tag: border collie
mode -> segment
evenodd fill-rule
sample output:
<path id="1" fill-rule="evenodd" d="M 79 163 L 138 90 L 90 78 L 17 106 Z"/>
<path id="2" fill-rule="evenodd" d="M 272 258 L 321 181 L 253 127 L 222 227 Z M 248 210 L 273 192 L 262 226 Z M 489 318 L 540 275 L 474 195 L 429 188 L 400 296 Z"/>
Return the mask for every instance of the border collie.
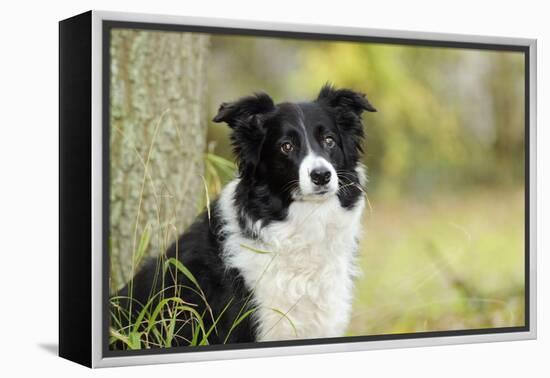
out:
<path id="1" fill-rule="evenodd" d="M 361 118 L 363 111 L 376 111 L 363 94 L 347 89 L 336 89 L 327 84 L 321 90 L 316 100 L 309 102 L 275 104 L 268 94 L 260 93 L 221 105 L 213 121 L 227 123 L 231 129 L 231 139 L 238 164 L 238 176 L 223 189 L 221 195 L 169 249 L 164 256 L 147 262 L 128 285 L 118 295 L 131 295 L 135 302 L 144 304 L 164 290 L 166 296 L 173 296 L 176 286 L 180 288 L 177 295 L 203 315 L 206 330 L 215 323 L 215 329 L 208 337 L 208 344 L 333 337 L 343 336 L 351 314 L 353 279 L 356 274 L 355 256 L 361 231 L 361 218 L 365 203 L 364 194 L 365 174 L 359 161 L 364 133 Z M 177 258 L 196 278 L 208 304 L 185 274 L 172 272 L 158 279 L 159 260 Z M 189 344 L 193 324 L 183 317 L 176 328 L 173 346 Z"/>

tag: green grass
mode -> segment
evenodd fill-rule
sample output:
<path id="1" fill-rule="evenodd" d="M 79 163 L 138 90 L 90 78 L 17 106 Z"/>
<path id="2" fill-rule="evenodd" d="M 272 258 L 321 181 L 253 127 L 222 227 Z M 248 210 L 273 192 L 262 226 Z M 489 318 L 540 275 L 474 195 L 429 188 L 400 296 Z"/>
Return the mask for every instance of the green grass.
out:
<path id="1" fill-rule="evenodd" d="M 166 274 L 174 275 L 183 274 L 191 285 L 177 285 L 163 288 L 159 293 L 152 293 L 147 303 L 134 303 L 133 298 L 114 296 L 110 299 L 111 307 L 110 346 L 112 350 L 126 350 L 147 349 L 159 347 L 182 346 L 195 346 L 208 345 L 210 336 L 213 332 L 217 332 L 217 325 L 233 302 L 232 298 L 219 313 L 214 313 L 211 308 L 206 297 L 193 273 L 178 260 L 174 258 L 160 260 L 162 268 L 158 275 L 162 276 L 163 282 Z M 234 320 L 224 339 L 226 343 L 234 329 L 254 312 L 255 308 L 247 309 L 248 299 Z M 190 303 L 185 300 L 186 294 L 190 290 L 199 295 L 202 303 Z M 189 340 L 178 336 L 178 330 L 182 327 L 188 327 L 192 330 Z M 133 310 L 129 310 L 122 304 L 124 299 L 129 299 L 134 304 Z M 206 309 L 202 312 L 198 311 L 199 307 Z"/>
<path id="2" fill-rule="evenodd" d="M 370 199 L 373 205 L 372 213 L 367 210 L 364 218 L 365 232 L 360 251 L 360 263 L 363 273 L 356 284 L 354 309 L 348 335 L 364 335 L 511 326 L 524 325 L 524 211 L 522 190 L 481 190 L 449 194 L 423 199 L 402 199 L 395 201 Z"/>

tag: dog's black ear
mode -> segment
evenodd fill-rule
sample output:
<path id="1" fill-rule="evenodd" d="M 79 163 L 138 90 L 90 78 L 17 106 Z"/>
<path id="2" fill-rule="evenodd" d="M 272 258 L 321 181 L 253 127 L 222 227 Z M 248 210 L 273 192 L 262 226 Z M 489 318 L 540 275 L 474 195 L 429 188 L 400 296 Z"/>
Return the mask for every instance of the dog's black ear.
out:
<path id="1" fill-rule="evenodd" d="M 226 122 L 232 129 L 231 138 L 233 149 L 238 161 L 239 170 L 241 177 L 254 174 L 258 162 L 266 131 L 264 126 L 266 116 L 275 110 L 275 106 L 271 97 L 264 93 L 256 93 L 255 95 L 242 98 L 232 103 L 223 103 L 220 107 L 217 114 L 213 119 L 214 122 Z"/>
<path id="2" fill-rule="evenodd" d="M 261 92 L 251 96 L 244 97 L 234 102 L 228 103 L 222 103 L 219 108 L 217 115 L 213 118 L 213 122 L 226 122 L 232 129 L 243 123 L 249 122 L 253 117 L 271 112 L 275 109 L 274 103 L 270 96 L 265 93 Z"/>
<path id="3" fill-rule="evenodd" d="M 365 111 L 376 112 L 376 110 L 369 102 L 364 94 L 347 89 L 336 89 L 327 83 L 321 90 L 316 101 L 326 107 L 329 112 L 333 114 L 337 127 L 341 134 L 343 146 L 344 155 L 349 164 L 356 164 L 362 151 L 362 143 L 364 136 L 364 132 L 361 118 L 361 114 Z"/>
<path id="4" fill-rule="evenodd" d="M 330 107 L 337 108 L 341 108 L 352 111 L 359 116 L 364 111 L 375 112 L 377 111 L 370 103 L 367 99 L 365 94 L 348 89 L 336 89 L 327 82 L 322 88 L 316 101 L 325 103 Z"/>

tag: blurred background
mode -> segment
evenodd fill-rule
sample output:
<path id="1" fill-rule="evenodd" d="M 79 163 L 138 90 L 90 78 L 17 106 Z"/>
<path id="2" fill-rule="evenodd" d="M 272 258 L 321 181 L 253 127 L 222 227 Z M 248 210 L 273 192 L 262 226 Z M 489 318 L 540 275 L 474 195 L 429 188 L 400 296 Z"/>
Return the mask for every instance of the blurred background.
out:
<path id="1" fill-rule="evenodd" d="M 364 215 L 365 234 L 360 247 L 360 263 L 363 273 L 356 284 L 354 309 L 348 335 L 365 335 L 512 326 L 524 325 L 524 58 L 522 53 L 464 49 L 216 35 L 113 29 L 111 36 L 111 231 L 110 240 L 112 292 L 121 287 L 147 256 L 161 253 L 233 176 L 235 167 L 228 140 L 228 126 L 210 122 L 221 102 L 230 101 L 260 90 L 267 92 L 276 102 L 313 100 L 325 82 L 364 92 L 379 112 L 364 115 L 366 136 L 364 161 L 368 170 L 368 207 Z"/>

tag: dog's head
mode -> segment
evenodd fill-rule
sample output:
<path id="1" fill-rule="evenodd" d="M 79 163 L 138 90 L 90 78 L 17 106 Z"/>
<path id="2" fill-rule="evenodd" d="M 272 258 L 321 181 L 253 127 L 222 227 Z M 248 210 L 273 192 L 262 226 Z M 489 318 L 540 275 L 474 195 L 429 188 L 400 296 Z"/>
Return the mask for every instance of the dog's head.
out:
<path id="1" fill-rule="evenodd" d="M 274 104 L 273 100 L 265 93 L 258 93 L 231 103 L 223 103 L 213 121 L 218 122 L 226 122 L 232 129 L 231 139 L 237 157 L 240 177 L 268 186 L 271 192 L 289 196 L 293 200 L 322 200 L 337 194 L 340 188 L 347 182 L 352 181 L 356 182 L 357 177 L 356 169 L 361 151 L 361 144 L 364 133 L 360 115 L 365 111 L 376 111 L 363 94 L 347 89 L 336 89 L 326 84 L 321 90 L 316 100 L 309 102 Z"/>

